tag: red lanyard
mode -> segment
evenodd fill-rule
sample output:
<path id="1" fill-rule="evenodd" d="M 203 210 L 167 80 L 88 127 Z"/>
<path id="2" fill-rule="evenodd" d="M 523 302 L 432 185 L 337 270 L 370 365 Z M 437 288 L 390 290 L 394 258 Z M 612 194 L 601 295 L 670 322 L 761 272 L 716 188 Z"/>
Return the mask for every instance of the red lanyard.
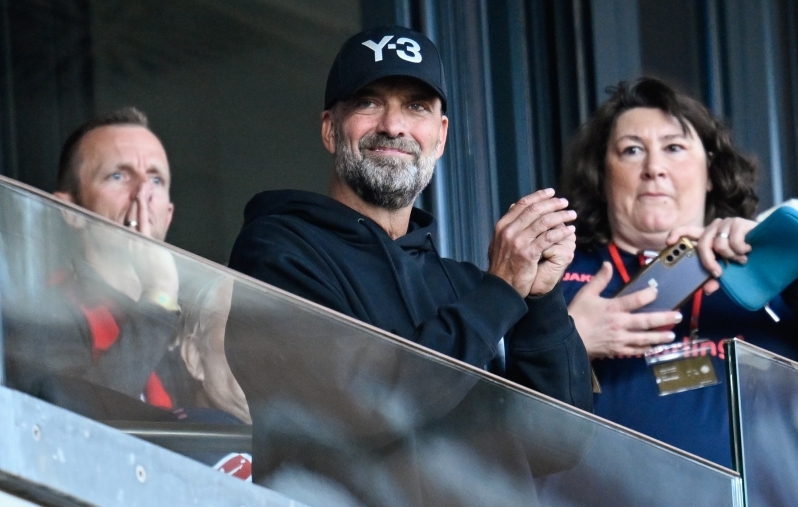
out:
<path id="1" fill-rule="evenodd" d="M 689 329 L 691 335 L 697 334 L 703 291 L 699 289 L 694 294 L 691 312 L 690 325 Z M 620 253 L 617 247 L 614 243 L 610 243 L 608 248 L 610 256 L 617 271 L 621 277 L 624 283 L 628 283 L 631 279 L 622 260 Z M 645 265 L 645 257 L 641 255 L 637 255 L 641 266 Z"/>
<path id="2" fill-rule="evenodd" d="M 630 281 L 630 277 L 627 271 L 620 255 L 619 251 L 617 247 L 614 243 L 610 243 L 609 248 L 610 255 L 617 271 L 625 284 Z"/>

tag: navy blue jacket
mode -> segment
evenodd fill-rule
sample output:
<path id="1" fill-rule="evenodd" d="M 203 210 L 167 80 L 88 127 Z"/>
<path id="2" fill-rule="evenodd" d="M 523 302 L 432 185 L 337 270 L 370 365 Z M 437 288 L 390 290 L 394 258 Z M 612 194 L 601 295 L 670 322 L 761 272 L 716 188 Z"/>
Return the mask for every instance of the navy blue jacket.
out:
<path id="1" fill-rule="evenodd" d="M 798 319 L 780 297 L 769 305 L 780 315 L 781 321 L 776 323 L 762 310 L 755 312 L 748 311 L 735 304 L 721 289 L 709 296 L 704 295 L 699 315 L 698 330 L 699 337 L 708 339 L 712 342 L 703 350 L 697 352 L 711 357 L 719 382 L 712 386 L 663 396 L 659 396 L 654 376 L 642 357 L 594 359 L 592 363 L 602 391 L 594 397 L 596 414 L 724 466 L 732 468 L 727 393 L 727 376 L 724 360 L 723 341 L 736 337 L 794 360 L 798 359 Z M 591 252 L 578 250 L 574 260 L 565 273 L 563 283 L 566 299 L 570 302 L 578 291 L 600 268 L 603 261 L 612 262 L 607 247 Z M 692 301 L 691 297 L 681 310 L 684 319 L 673 329 L 677 341 L 688 340 Z M 621 252 L 621 256 L 628 273 L 633 277 L 641 267 L 637 255 Z M 613 278 L 603 293 L 602 297 L 613 297 L 625 284 L 613 267 Z M 796 284 L 784 296 L 792 300 Z"/>
<path id="2" fill-rule="evenodd" d="M 484 367 L 501 355 L 500 340 L 506 336 L 506 378 L 589 411 L 592 404 L 589 362 L 583 345 L 570 317 L 559 285 L 547 295 L 524 299 L 507 283 L 472 264 L 439 257 L 433 242 L 437 224 L 432 216 L 418 209 L 413 209 L 407 234 L 393 241 L 375 221 L 328 197 L 308 192 L 287 190 L 260 193 L 249 202 L 245 211 L 245 223 L 231 254 L 230 267 L 307 299 L 478 367 Z"/>

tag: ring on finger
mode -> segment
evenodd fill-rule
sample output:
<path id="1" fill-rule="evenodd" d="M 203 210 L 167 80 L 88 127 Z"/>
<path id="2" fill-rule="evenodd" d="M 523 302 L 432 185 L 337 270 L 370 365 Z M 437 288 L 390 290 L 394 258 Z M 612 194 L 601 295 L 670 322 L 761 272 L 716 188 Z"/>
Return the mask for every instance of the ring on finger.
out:
<path id="1" fill-rule="evenodd" d="M 126 220 L 122 223 L 126 226 L 131 227 L 137 227 L 138 223 L 137 221 L 133 220 Z"/>
<path id="2" fill-rule="evenodd" d="M 729 238 L 729 232 L 725 231 L 721 231 L 717 233 L 716 237 L 727 239 Z"/>

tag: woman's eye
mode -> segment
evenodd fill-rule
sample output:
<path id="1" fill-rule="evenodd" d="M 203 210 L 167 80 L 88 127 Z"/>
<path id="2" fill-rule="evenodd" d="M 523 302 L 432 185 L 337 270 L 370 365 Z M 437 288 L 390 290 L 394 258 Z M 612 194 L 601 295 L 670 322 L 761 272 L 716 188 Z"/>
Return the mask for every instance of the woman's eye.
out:
<path id="1" fill-rule="evenodd" d="M 681 151 L 685 149 L 682 145 L 676 144 L 671 144 L 666 147 L 667 152 L 668 151 L 673 152 L 677 152 Z"/>
<path id="2" fill-rule="evenodd" d="M 625 155 L 634 155 L 639 154 L 641 150 L 639 146 L 629 146 L 622 149 L 622 154 Z"/>

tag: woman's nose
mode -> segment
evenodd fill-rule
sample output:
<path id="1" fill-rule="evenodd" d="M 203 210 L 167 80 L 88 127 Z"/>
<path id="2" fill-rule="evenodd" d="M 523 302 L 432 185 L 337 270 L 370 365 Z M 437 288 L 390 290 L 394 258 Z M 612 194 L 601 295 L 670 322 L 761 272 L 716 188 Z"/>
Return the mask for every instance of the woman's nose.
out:
<path id="1" fill-rule="evenodd" d="M 642 174 L 645 179 L 654 179 L 665 174 L 667 170 L 664 157 L 655 150 L 649 150 L 645 158 L 643 170 Z"/>

